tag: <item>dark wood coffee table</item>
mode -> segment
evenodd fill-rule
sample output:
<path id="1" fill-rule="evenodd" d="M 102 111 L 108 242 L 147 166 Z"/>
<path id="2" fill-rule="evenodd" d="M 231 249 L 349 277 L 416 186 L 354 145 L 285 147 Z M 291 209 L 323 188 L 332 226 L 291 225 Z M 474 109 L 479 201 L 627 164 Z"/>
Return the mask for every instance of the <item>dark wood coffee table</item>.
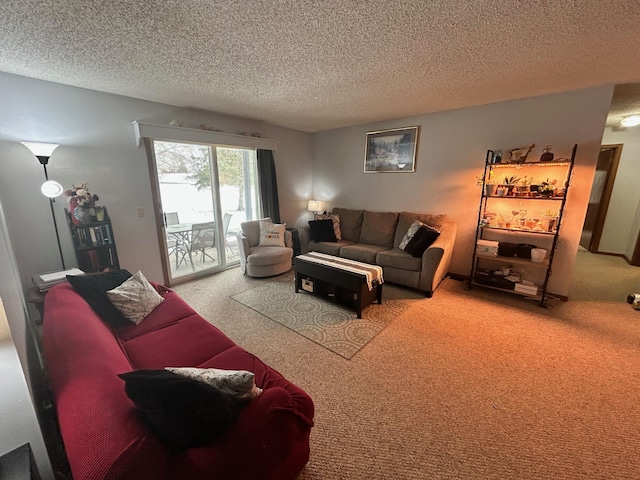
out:
<path id="1" fill-rule="evenodd" d="M 302 256 L 294 257 L 295 285 L 295 292 L 304 291 L 302 284 L 303 280 L 310 280 L 313 285 L 313 291 L 308 293 L 331 299 L 339 303 L 344 304 L 356 310 L 357 318 L 362 318 L 362 310 L 372 303 L 377 300 L 378 304 L 382 304 L 382 283 L 378 284 L 369 290 L 366 275 L 350 271 L 335 265 L 327 265 L 306 260 Z"/>

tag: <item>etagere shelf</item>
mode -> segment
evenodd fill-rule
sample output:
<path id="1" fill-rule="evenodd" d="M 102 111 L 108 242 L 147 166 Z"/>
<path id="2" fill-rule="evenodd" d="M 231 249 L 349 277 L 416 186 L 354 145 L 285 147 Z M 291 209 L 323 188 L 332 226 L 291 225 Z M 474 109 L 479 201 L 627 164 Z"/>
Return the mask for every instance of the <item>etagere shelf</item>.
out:
<path id="1" fill-rule="evenodd" d="M 104 219 L 99 221 L 94 216 L 92 221 L 76 224 L 73 220 L 72 213 L 65 209 L 66 216 L 71 232 L 78 264 L 78 268 L 87 273 L 92 273 L 110 271 L 119 269 L 119 263 L 115 239 L 110 219 L 106 207 L 104 207 Z"/>
<path id="2" fill-rule="evenodd" d="M 470 277 L 468 283 L 469 290 L 476 285 L 497 290 L 513 293 L 539 301 L 540 305 L 546 306 L 549 295 L 547 289 L 556 249 L 559 241 L 566 200 L 572 177 L 577 145 L 573 145 L 570 159 L 542 162 L 530 161 L 518 162 L 496 162 L 496 153 L 488 149 L 485 161 Z M 540 261 L 531 260 L 531 248 L 546 249 L 546 256 Z M 513 257 L 514 248 L 523 254 Z"/>

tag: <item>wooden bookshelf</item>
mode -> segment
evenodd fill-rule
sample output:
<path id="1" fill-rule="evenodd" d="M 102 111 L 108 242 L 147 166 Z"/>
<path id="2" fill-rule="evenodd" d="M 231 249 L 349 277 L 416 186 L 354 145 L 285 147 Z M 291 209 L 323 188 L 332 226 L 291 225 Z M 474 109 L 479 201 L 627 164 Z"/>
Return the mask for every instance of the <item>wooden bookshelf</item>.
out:
<path id="1" fill-rule="evenodd" d="M 78 224 L 73 223 L 71 212 L 65 209 L 66 217 L 70 228 L 75 250 L 77 260 L 79 268 L 86 273 L 90 273 L 110 271 L 119 269 L 119 264 L 115 239 L 110 219 L 106 207 L 104 207 L 104 220 L 98 221 L 94 216 L 90 221 Z"/>

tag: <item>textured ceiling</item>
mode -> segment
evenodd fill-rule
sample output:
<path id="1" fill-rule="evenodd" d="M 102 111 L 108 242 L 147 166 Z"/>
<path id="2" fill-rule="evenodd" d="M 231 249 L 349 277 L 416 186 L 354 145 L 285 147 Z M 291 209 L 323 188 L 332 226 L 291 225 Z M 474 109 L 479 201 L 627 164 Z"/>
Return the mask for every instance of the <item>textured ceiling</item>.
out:
<path id="1" fill-rule="evenodd" d="M 311 132 L 351 125 L 602 85 L 640 82 L 640 2 L 596 0 L 439 0 L 431 1 L 359 0 L 0 0 L 0 71 L 179 106 L 202 108 Z"/>

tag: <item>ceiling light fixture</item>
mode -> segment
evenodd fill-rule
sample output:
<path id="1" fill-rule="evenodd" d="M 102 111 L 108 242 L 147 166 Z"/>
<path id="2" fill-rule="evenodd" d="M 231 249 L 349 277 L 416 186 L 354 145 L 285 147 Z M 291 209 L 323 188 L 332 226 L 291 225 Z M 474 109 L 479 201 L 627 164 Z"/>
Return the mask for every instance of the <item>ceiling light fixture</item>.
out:
<path id="1" fill-rule="evenodd" d="M 622 119 L 621 124 L 624 127 L 631 127 L 635 126 L 640 125 L 640 115 L 631 115 L 633 116 L 629 116 Z"/>
<path id="2" fill-rule="evenodd" d="M 64 190 L 61 184 L 48 178 L 47 165 L 52 152 L 60 145 L 48 143 L 24 142 L 19 142 L 27 147 L 38 160 L 43 167 L 45 176 L 45 181 L 41 187 L 41 191 L 45 196 L 49 198 L 51 213 L 54 225 L 59 252 L 63 270 L 66 269 L 63 255 L 61 245 L 53 204 L 56 197 L 62 194 Z"/>

